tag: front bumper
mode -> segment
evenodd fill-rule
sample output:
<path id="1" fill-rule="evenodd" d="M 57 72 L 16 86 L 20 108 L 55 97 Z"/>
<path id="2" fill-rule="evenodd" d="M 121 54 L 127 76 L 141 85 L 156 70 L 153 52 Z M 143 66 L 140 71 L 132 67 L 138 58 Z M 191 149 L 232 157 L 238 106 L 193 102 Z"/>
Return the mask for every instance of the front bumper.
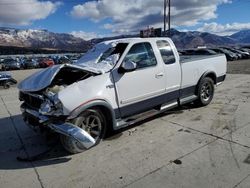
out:
<path id="1" fill-rule="evenodd" d="M 55 119 L 42 115 L 38 112 L 34 110 L 27 108 L 24 104 L 20 106 L 24 119 L 26 123 L 26 124 L 32 127 L 37 126 L 45 126 L 58 133 L 69 137 L 75 140 L 81 144 L 87 149 L 95 145 L 95 139 L 90 135 L 87 132 L 71 123 L 63 121 L 60 122 L 59 120 L 55 121 Z"/>

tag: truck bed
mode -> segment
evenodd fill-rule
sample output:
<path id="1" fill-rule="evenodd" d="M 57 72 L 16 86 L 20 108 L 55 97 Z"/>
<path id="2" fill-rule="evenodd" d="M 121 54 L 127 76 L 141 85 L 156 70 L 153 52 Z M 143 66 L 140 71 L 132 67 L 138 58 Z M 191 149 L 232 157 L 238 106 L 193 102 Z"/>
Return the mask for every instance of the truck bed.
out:
<path id="1" fill-rule="evenodd" d="M 196 86 L 197 82 L 206 71 L 213 72 L 214 72 L 217 78 L 218 78 L 226 74 L 226 67 L 227 67 L 226 63 L 226 59 L 225 55 L 217 54 L 219 55 L 196 55 L 180 56 L 180 63 L 182 70 L 182 81 L 181 88 L 186 88 L 192 86 Z"/>
<path id="2" fill-rule="evenodd" d="M 180 63 L 185 63 L 189 62 L 202 60 L 216 57 L 223 56 L 223 54 L 217 54 L 215 55 L 180 55 Z"/>

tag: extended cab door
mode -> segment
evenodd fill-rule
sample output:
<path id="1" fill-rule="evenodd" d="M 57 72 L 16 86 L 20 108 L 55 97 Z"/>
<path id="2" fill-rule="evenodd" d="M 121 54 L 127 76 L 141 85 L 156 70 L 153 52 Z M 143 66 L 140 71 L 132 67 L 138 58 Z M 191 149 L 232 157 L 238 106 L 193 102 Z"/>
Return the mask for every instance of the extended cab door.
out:
<path id="1" fill-rule="evenodd" d="M 122 61 L 131 61 L 137 64 L 137 68 L 134 72 L 119 73 L 115 69 L 113 73 L 117 95 L 121 116 L 124 117 L 128 116 L 144 111 L 162 103 L 164 100 L 162 99 L 165 89 L 165 77 L 163 65 L 162 63 L 158 63 L 153 50 L 151 43 L 147 42 L 137 43 L 132 45 L 125 57 Z"/>
<path id="2" fill-rule="evenodd" d="M 181 71 L 181 67 L 179 61 L 179 56 L 175 46 L 165 39 L 161 39 L 156 41 L 156 44 L 159 50 L 160 57 L 162 57 L 158 60 L 162 62 L 164 68 L 164 72 L 166 76 L 166 92 L 170 94 L 169 95 L 166 102 L 170 102 L 175 100 L 175 99 L 179 98 L 180 92 L 182 74 Z"/>

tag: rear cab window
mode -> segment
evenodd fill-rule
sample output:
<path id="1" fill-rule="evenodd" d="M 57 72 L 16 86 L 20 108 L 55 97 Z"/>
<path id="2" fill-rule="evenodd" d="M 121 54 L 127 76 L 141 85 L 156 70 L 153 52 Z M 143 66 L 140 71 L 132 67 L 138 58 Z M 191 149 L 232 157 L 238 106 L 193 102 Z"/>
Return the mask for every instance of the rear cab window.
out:
<path id="1" fill-rule="evenodd" d="M 176 61 L 171 45 L 167 42 L 169 41 L 163 40 L 160 40 L 156 41 L 156 43 L 162 57 L 163 62 L 166 64 L 174 64 Z"/>
<path id="2" fill-rule="evenodd" d="M 154 66 L 157 64 L 157 61 L 152 47 L 150 43 L 146 42 L 142 42 L 144 43 L 139 43 L 135 44 L 131 47 L 124 60 L 125 61 L 132 61 L 137 64 L 137 67 L 138 69 L 145 68 L 149 67 Z"/>

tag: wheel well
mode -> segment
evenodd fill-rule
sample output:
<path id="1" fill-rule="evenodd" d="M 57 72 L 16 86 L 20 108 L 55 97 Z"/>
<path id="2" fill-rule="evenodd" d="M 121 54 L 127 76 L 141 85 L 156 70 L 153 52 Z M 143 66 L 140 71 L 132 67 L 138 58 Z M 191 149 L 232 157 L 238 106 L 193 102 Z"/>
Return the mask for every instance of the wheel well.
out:
<path id="1" fill-rule="evenodd" d="M 214 72 L 210 72 L 206 74 L 203 74 L 203 75 L 198 82 L 196 86 L 195 94 L 197 95 L 198 93 L 198 88 L 201 81 L 205 78 L 211 78 L 213 81 L 215 85 L 217 82 L 217 78 Z"/>
<path id="2" fill-rule="evenodd" d="M 206 74 L 204 78 L 207 77 L 212 79 L 215 85 L 216 83 L 216 75 L 213 73 L 210 73 Z"/>
<path id="3" fill-rule="evenodd" d="M 109 134 L 109 132 L 113 130 L 113 122 L 112 113 L 111 113 L 109 108 L 106 107 L 101 105 L 98 105 L 91 108 L 96 108 L 100 110 L 102 112 L 106 119 L 107 127 L 107 134 Z"/>

